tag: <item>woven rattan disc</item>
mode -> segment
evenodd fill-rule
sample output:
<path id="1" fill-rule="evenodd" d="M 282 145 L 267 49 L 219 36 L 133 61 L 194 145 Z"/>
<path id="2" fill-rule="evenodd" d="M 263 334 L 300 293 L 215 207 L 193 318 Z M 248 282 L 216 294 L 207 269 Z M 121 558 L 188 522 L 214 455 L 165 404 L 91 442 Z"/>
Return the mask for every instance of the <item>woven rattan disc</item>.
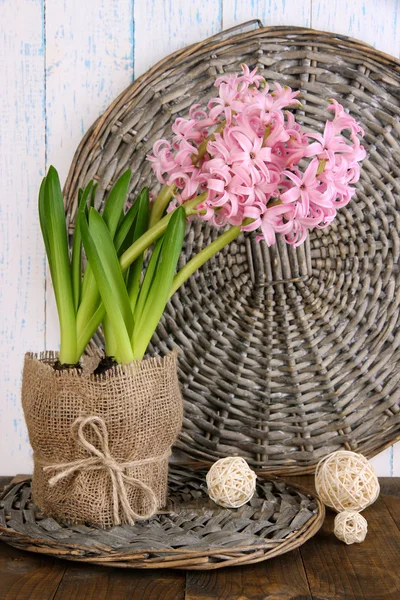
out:
<path id="1" fill-rule="evenodd" d="M 356 198 L 342 210 L 329 228 L 312 232 L 306 244 L 295 251 L 280 243 L 270 249 L 247 234 L 236 241 L 203 267 L 174 296 L 152 341 L 151 352 L 165 352 L 177 345 L 182 351 L 178 370 L 185 400 L 185 422 L 178 446 L 194 458 L 209 460 L 241 454 L 251 465 L 281 472 L 305 472 L 313 470 L 319 459 L 334 450 L 347 449 L 373 456 L 398 438 L 400 429 L 399 408 L 400 351 L 399 305 L 400 199 L 400 62 L 352 39 L 317 31 L 282 27 L 257 29 L 246 33 L 229 32 L 175 53 L 144 74 L 117 99 L 87 133 L 75 156 L 65 188 L 67 206 L 73 227 L 78 188 L 94 177 L 99 183 L 97 202 L 101 204 L 105 191 L 128 166 L 133 170 L 132 195 L 145 183 L 156 191 L 156 183 L 145 157 L 158 137 L 171 137 L 171 124 L 178 115 L 187 115 L 191 103 L 205 102 L 215 94 L 214 81 L 220 73 L 237 71 L 242 61 L 257 69 L 269 80 L 300 89 L 303 108 L 296 111 L 300 123 L 319 131 L 327 117 L 327 99 L 336 98 L 363 125 L 368 156 L 363 165 Z M 191 224 L 181 265 L 219 233 L 207 224 Z"/>
<path id="2" fill-rule="evenodd" d="M 218 506 L 208 498 L 205 477 L 206 471 L 196 471 L 175 465 L 171 468 L 169 476 L 169 495 L 167 507 L 148 521 L 138 522 L 133 526 L 125 525 L 115 526 L 106 530 L 82 525 L 61 525 L 51 518 L 43 516 L 31 501 L 30 480 L 14 485 L 0 499 L 0 539 L 18 548 L 48 554 L 61 558 L 120 567 L 150 568 L 212 569 L 239 564 L 250 564 L 269 559 L 298 547 L 317 532 L 324 520 L 324 507 L 319 500 L 308 492 L 288 485 L 283 482 L 259 480 L 256 493 L 250 503 L 238 509 L 225 509 Z"/>

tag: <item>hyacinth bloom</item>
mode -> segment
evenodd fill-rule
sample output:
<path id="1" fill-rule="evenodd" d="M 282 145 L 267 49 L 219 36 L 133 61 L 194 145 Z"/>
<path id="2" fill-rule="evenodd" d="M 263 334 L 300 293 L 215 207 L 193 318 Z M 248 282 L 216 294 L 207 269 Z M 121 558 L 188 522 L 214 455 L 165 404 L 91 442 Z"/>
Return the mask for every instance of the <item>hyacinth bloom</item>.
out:
<path id="1" fill-rule="evenodd" d="M 336 100 L 331 100 L 327 108 L 333 115 L 325 124 L 323 133 L 305 131 L 296 119 L 291 109 L 301 106 L 297 97 L 299 93 L 276 82 L 272 91 L 263 77 L 243 64 L 241 73 L 223 75 L 216 80 L 219 95 L 209 101 L 206 108 L 196 104 L 191 107 L 189 119 L 179 118 L 174 123 L 172 144 L 166 140 L 160 140 L 154 144 L 153 153 L 148 156 L 158 180 L 173 189 L 170 210 L 199 196 L 198 217 L 219 226 L 229 225 L 244 231 L 260 230 L 259 239 L 264 239 L 269 246 L 275 243 L 277 234 L 282 236 L 286 242 L 296 246 L 304 241 L 310 229 L 327 227 L 335 217 L 337 209 L 348 204 L 355 192 L 354 185 L 360 177 L 360 163 L 366 154 L 359 138 L 364 132 L 360 126 Z"/>
<path id="2" fill-rule="evenodd" d="M 327 227 L 335 217 L 337 210 L 346 205 L 354 195 L 365 150 L 361 144 L 362 128 L 336 100 L 330 100 L 323 132 L 306 131 L 296 119 L 295 111 L 300 107 L 299 93 L 277 83 L 271 88 L 260 74 L 243 64 L 241 73 L 222 75 L 215 83 L 219 93 L 204 106 L 195 103 L 190 109 L 189 118 L 177 117 L 172 127 L 171 138 L 157 140 L 148 159 L 162 188 L 150 207 L 149 191 L 145 187 L 126 213 L 123 208 L 132 176 L 129 170 L 122 174 L 109 194 L 102 215 L 91 205 L 95 188 L 93 181 L 80 194 L 77 227 L 70 261 L 62 195 L 58 175 L 52 167 L 44 180 L 39 195 L 40 220 L 55 286 L 62 341 L 60 355 L 62 362 L 73 365 L 77 362 L 90 338 L 102 321 L 108 355 L 123 363 L 142 358 L 169 298 L 196 270 L 243 231 L 256 232 L 256 239 L 264 239 L 268 246 L 275 244 L 278 235 L 294 247 L 303 243 L 311 229 Z M 211 243 L 196 254 L 176 273 L 188 218 L 199 218 L 225 229 Z M 81 278 L 82 242 L 91 269 Z M 150 257 L 142 278 L 145 253 Z"/>

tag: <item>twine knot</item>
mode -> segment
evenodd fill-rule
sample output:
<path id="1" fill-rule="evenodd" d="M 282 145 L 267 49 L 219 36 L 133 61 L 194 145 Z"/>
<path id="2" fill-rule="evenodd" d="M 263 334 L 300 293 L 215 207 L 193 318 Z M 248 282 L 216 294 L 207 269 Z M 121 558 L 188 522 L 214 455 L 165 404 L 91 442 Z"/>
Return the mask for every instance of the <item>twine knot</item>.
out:
<path id="1" fill-rule="evenodd" d="M 127 462 L 118 462 L 111 454 L 109 446 L 108 430 L 103 419 L 97 416 L 91 416 L 77 418 L 71 427 L 76 434 L 76 439 L 78 444 L 90 453 L 89 457 L 65 463 L 50 465 L 43 467 L 43 471 L 54 470 L 59 472 L 48 481 L 50 486 L 54 486 L 59 481 L 78 471 L 107 470 L 110 476 L 112 487 L 114 521 L 117 525 L 121 523 L 120 510 L 123 514 L 126 522 L 133 525 L 136 519 L 149 519 L 157 509 L 157 499 L 155 493 L 148 485 L 136 478 L 127 476 L 124 471 L 129 468 L 133 468 L 162 461 L 169 456 L 170 451 L 158 456 Z M 148 499 L 150 504 L 148 512 L 141 514 L 136 513 L 130 505 L 127 492 L 127 485 L 133 486 L 141 490 Z M 90 426 L 97 438 L 97 447 L 89 442 L 85 435 L 84 430 L 86 426 Z"/>

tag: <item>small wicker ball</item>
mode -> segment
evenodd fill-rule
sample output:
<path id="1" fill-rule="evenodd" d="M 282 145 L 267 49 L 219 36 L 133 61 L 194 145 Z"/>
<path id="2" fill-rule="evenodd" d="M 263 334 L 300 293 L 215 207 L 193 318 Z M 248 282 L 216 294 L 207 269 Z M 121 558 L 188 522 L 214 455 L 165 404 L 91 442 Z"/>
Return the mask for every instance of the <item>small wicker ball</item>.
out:
<path id="1" fill-rule="evenodd" d="M 217 504 L 226 508 L 238 508 L 250 500 L 254 495 L 256 488 L 256 474 L 248 465 L 246 461 L 240 457 L 226 457 L 215 462 L 207 473 L 206 479 L 209 497 Z"/>
<path id="2" fill-rule="evenodd" d="M 355 511 L 344 511 L 336 515 L 334 523 L 334 533 L 337 538 L 349 545 L 363 542 L 367 534 L 368 526 L 366 519 L 359 513 Z"/>
<path id="3" fill-rule="evenodd" d="M 380 491 L 380 486 L 373 467 L 364 456 L 350 451 L 337 451 L 327 456 L 318 463 L 315 476 L 315 483 L 317 492 L 324 504 L 339 512 L 346 510 L 357 511 L 362 511 L 376 500 Z"/>

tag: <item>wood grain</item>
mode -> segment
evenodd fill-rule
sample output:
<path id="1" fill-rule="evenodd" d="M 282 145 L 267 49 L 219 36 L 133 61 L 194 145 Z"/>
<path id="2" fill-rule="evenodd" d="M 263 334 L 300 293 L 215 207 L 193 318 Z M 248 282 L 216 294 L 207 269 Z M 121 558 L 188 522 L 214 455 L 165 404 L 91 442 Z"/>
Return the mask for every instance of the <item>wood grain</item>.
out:
<path id="1" fill-rule="evenodd" d="M 186 580 L 186 593 L 185 600 L 198 600 L 207 598 L 207 600 L 297 600 L 311 600 L 311 595 L 299 550 L 296 550 L 268 562 L 244 567 L 228 568 L 218 571 L 188 572 Z"/>
<path id="2" fill-rule="evenodd" d="M 382 495 L 375 504 L 364 511 L 363 516 L 368 520 L 368 532 L 365 542 L 347 546 L 335 538 L 333 533 L 334 511 L 328 510 L 323 527 L 313 539 L 299 550 L 302 557 L 313 599 L 318 600 L 330 600 L 337 598 L 348 600 L 378 599 L 387 600 L 400 598 L 400 574 L 398 566 L 400 557 L 400 478 L 381 478 L 380 482 Z M 289 477 L 289 482 L 303 486 L 311 491 L 315 491 L 314 476 Z"/>
<path id="3" fill-rule="evenodd" d="M 67 565 L 66 561 L 62 561 L 45 556 L 19 551 L 4 544 L 0 543 L 0 596 L 1 600 L 52 600 L 64 574 Z"/>
<path id="4" fill-rule="evenodd" d="M 394 477 L 379 477 L 380 491 L 383 496 L 394 496 L 400 498 L 400 478 Z"/>
<path id="5" fill-rule="evenodd" d="M 55 595 L 54 600 L 159 600 L 183 600 L 185 596 L 185 574 L 175 571 L 168 572 L 129 570 L 81 565 L 70 565 Z"/>
<path id="6" fill-rule="evenodd" d="M 309 584 L 314 598 L 321 600 L 340 598 L 348 600 L 359 600 L 375 598 L 381 600 L 397 600 L 400 596 L 400 580 L 398 567 L 400 560 L 400 534 L 381 497 L 377 502 L 363 513 L 368 522 L 368 532 L 365 542 L 348 547 L 333 536 L 334 512 L 329 512 L 322 529 L 309 544 L 300 549 Z"/>
<path id="7" fill-rule="evenodd" d="M 392 518 L 399 530 L 400 530 L 400 503 L 399 496 L 388 495 L 383 497 L 384 503 Z"/>

